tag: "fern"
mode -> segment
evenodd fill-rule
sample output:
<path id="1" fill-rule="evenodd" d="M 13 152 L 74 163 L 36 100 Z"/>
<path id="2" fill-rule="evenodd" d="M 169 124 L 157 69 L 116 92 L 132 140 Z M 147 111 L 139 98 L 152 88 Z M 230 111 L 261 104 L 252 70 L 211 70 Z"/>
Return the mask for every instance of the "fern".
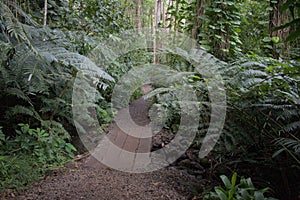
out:
<path id="1" fill-rule="evenodd" d="M 272 155 L 272 157 L 276 157 L 280 154 L 285 151 L 300 165 L 300 140 L 296 136 L 292 135 L 292 138 L 278 138 L 275 140 L 275 144 L 279 146 L 282 146 L 282 148 L 281 148 Z"/>
<path id="2" fill-rule="evenodd" d="M 15 88 L 7 88 L 6 91 L 8 95 L 12 95 L 17 97 L 18 98 L 23 100 L 28 103 L 32 106 L 33 106 L 31 99 L 28 97 L 29 96 L 25 94 L 24 91 L 18 88 L 14 87 Z"/>
<path id="3" fill-rule="evenodd" d="M 232 105 L 229 108 L 229 119 L 228 124 L 235 124 L 240 133 L 234 134 L 237 143 L 245 145 L 245 149 L 252 146 L 263 149 L 263 151 L 268 151 L 272 150 L 275 155 L 285 150 L 289 151 L 294 148 L 284 143 L 279 137 L 287 138 L 292 134 L 298 134 L 300 129 L 299 122 L 300 117 L 299 108 L 299 94 L 300 89 L 299 63 L 293 62 L 280 61 L 269 58 L 264 58 L 253 55 L 240 59 L 231 64 L 232 66 L 223 70 L 223 77 L 227 82 L 227 87 L 229 102 Z M 289 153 L 292 159 L 298 163 L 297 157 L 293 154 Z M 271 144 L 267 141 L 277 140 L 270 149 Z M 249 136 L 253 139 L 245 140 L 245 134 Z M 274 152 L 278 147 L 282 148 L 278 151 Z M 249 154 L 245 151 L 245 155 Z"/>
<path id="4" fill-rule="evenodd" d="M 10 118 L 17 115 L 27 115 L 34 118 L 38 120 L 41 120 L 41 118 L 39 114 L 33 109 L 35 108 L 30 108 L 18 105 L 17 105 L 13 107 L 7 111 L 6 116 L 8 118 Z"/>
<path id="5" fill-rule="evenodd" d="M 31 43 L 28 37 L 26 32 L 24 30 L 23 26 L 19 21 L 13 14 L 9 7 L 3 3 L 1 1 L 0 4 L 0 11 L 1 13 L 0 22 L 3 28 L 4 27 L 5 27 L 4 31 L 8 33 L 10 37 L 15 39 L 19 42 L 24 42 L 32 48 Z M 5 38 L 9 40 L 10 43 L 11 41 L 12 40 L 7 37 Z"/>
<path id="6" fill-rule="evenodd" d="M 78 70 L 82 70 L 86 72 L 93 77 L 103 78 L 104 79 L 110 81 L 114 81 L 114 79 L 109 75 L 97 66 L 88 58 L 77 53 L 70 52 L 63 48 L 48 48 L 48 44 L 43 46 L 38 49 L 41 51 L 42 55 L 46 55 L 47 57 L 52 59 L 56 58 L 58 62 L 59 62 L 66 66 L 70 65 L 75 67 Z"/>
<path id="7" fill-rule="evenodd" d="M 294 132 L 292 131 L 300 130 L 300 120 L 298 121 L 296 121 L 288 124 L 283 127 L 282 130 L 283 131 L 287 133 Z"/>
<path id="8" fill-rule="evenodd" d="M 7 127 L 14 123 L 30 121 L 34 121 L 43 126 L 58 130 L 65 131 L 61 123 L 66 123 L 73 124 L 71 111 L 72 107 L 72 87 L 77 74 L 83 72 L 85 76 L 92 80 L 89 87 L 107 88 L 109 82 L 114 82 L 113 78 L 88 58 L 74 51 L 75 47 L 71 44 L 70 37 L 75 34 L 63 33 L 62 31 L 39 27 L 30 17 L 20 9 L 14 5 L 11 6 L 30 24 L 21 24 L 13 14 L 10 7 L 1 2 L 0 7 L 2 14 L 0 18 L 0 26 L 2 31 L 0 34 L 0 47 L 5 51 L 1 52 L 1 69 L 0 77 L 1 101 L 7 103 L 1 107 L 1 111 L 5 113 L 6 120 L 2 125 Z M 81 114 L 82 117 L 90 121 L 93 119 Z M 87 104 L 83 109 L 88 109 Z M 98 94 L 100 99 L 102 98 L 99 92 Z M 77 107 L 82 105 L 73 105 Z"/>

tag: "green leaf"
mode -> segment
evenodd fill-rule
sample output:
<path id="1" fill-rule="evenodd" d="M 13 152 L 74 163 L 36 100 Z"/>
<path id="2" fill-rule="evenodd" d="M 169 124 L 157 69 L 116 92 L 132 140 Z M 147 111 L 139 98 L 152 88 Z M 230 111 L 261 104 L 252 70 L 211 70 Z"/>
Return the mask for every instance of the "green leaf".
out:
<path id="1" fill-rule="evenodd" d="M 280 149 L 273 154 L 272 157 L 273 158 L 277 157 L 277 156 L 283 152 L 284 152 L 285 149 L 283 148 L 281 149 Z"/>
<path id="2" fill-rule="evenodd" d="M 235 172 L 232 177 L 231 182 L 231 187 L 235 187 L 237 179 L 237 173 Z"/>
<path id="3" fill-rule="evenodd" d="M 272 37 L 272 42 L 276 43 L 275 44 L 279 43 L 280 39 L 279 37 Z"/>
<path id="4" fill-rule="evenodd" d="M 235 172 L 232 177 L 231 180 L 231 187 L 229 193 L 229 198 L 230 200 L 233 199 L 234 191 L 236 183 L 237 177 L 237 173 Z"/>
<path id="5" fill-rule="evenodd" d="M 220 176 L 220 177 L 226 188 L 229 189 L 231 188 L 231 183 L 227 176 L 223 175 Z"/>
<path id="6" fill-rule="evenodd" d="M 255 191 L 254 194 L 255 200 L 264 200 L 265 199 L 263 193 L 259 191 Z"/>
<path id="7" fill-rule="evenodd" d="M 226 193 L 226 192 L 223 188 L 219 187 L 217 187 L 216 186 L 215 191 L 220 199 L 221 200 L 228 200 Z"/>
<path id="8" fill-rule="evenodd" d="M 235 28 L 235 30 L 237 33 L 241 33 L 243 31 L 239 28 Z"/>
<path id="9" fill-rule="evenodd" d="M 77 151 L 77 149 L 71 144 L 70 143 L 66 143 L 66 145 L 69 149 L 73 151 Z"/>
<path id="10" fill-rule="evenodd" d="M 264 45 L 265 48 L 269 49 L 273 49 L 274 48 L 270 45 Z"/>
<path id="11" fill-rule="evenodd" d="M 5 141 L 5 136 L 1 131 L 0 134 L 0 141 Z"/>
<path id="12" fill-rule="evenodd" d="M 221 12 L 222 10 L 218 8 L 214 8 L 213 11 L 217 13 Z"/>
<path id="13" fill-rule="evenodd" d="M 272 39 L 269 37 L 265 37 L 265 39 L 264 37 L 262 41 L 265 42 L 271 42 Z"/>

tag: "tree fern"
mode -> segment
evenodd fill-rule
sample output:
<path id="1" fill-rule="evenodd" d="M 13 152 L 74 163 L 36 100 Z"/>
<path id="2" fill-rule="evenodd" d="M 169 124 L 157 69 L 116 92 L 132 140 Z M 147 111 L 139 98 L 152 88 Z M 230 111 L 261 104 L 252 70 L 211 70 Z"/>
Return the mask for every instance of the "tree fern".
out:
<path id="1" fill-rule="evenodd" d="M 0 77 L 1 101 L 6 103 L 1 107 L 1 111 L 6 112 L 5 116 L 8 120 L 2 125 L 6 126 L 10 123 L 27 122 L 22 120 L 34 120 L 39 124 L 57 129 L 65 130 L 60 125 L 60 123 L 73 123 L 71 111 L 72 104 L 71 100 L 72 96 L 73 83 L 78 72 L 83 72 L 92 79 L 91 87 L 96 87 L 107 88 L 107 83 L 115 80 L 103 70 L 88 58 L 76 52 L 71 44 L 70 39 L 62 31 L 46 28 L 42 28 L 36 23 L 18 7 L 12 6 L 29 24 L 22 24 L 13 14 L 10 7 L 1 2 L 0 7 L 1 14 L 0 21 L 0 25 L 2 32 L 0 33 L 1 51 L 1 69 Z"/>
<path id="2" fill-rule="evenodd" d="M 233 63 L 232 66 L 223 70 L 223 77 L 227 82 L 227 88 L 229 100 L 232 107 L 229 107 L 229 124 L 235 123 L 239 128 L 241 133 L 247 134 L 255 140 L 245 140 L 240 134 L 234 135 L 239 143 L 243 143 L 247 146 L 258 145 L 266 151 L 270 151 L 266 144 L 271 145 L 267 141 L 277 140 L 272 147 L 274 153 L 276 149 L 281 148 L 275 154 L 277 155 L 284 150 L 291 151 L 291 146 L 287 147 L 280 138 L 289 138 L 294 140 L 296 138 L 290 138 L 290 134 L 298 135 L 300 130 L 299 123 L 300 116 L 299 109 L 299 94 L 300 88 L 299 63 L 293 62 L 280 61 L 269 58 L 264 58 L 253 55 L 243 58 L 241 58 Z M 297 161 L 297 157 L 291 154 L 291 158 Z"/>
<path id="3" fill-rule="evenodd" d="M 11 43 L 11 39 L 15 39 L 19 42 L 24 42 L 28 45 L 31 46 L 31 43 L 25 31 L 24 30 L 23 26 L 19 21 L 14 15 L 8 6 L 1 2 L 0 3 L 0 8 L 1 16 L 0 20 L 1 25 L 3 28 L 2 30 L 8 34 L 9 34 L 10 37 L 6 37 L 6 39 L 8 39 Z"/>

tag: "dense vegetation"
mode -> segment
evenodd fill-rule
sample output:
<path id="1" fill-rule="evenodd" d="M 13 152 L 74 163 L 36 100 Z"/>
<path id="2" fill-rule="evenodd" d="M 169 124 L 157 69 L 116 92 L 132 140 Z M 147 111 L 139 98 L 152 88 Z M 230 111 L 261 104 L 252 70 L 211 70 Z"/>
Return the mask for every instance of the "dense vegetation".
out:
<path id="1" fill-rule="evenodd" d="M 184 33 L 194 39 L 207 52 L 219 61 L 218 71 L 223 78 L 226 89 L 227 101 L 227 117 L 221 137 L 213 151 L 205 159 L 209 160 L 209 177 L 217 182 L 220 175 L 233 176 L 230 182 L 226 176 L 221 176 L 225 189 L 220 186 L 204 195 L 209 199 L 255 199 L 265 199 L 262 193 L 282 199 L 296 199 L 298 195 L 300 175 L 300 39 L 300 0 L 222 0 L 218 1 L 206 0 L 172 0 L 168 1 L 154 0 L 119 1 L 115 0 L 44 0 L 1 0 L 0 5 L 0 63 L 0 112 L 0 189 L 12 188 L 17 189 L 27 185 L 55 166 L 61 166 L 74 157 L 76 150 L 72 143 L 77 136 L 72 115 L 72 100 L 73 82 L 80 71 L 89 71 L 97 86 L 99 95 L 96 106 L 98 120 L 103 130 L 113 119 L 113 112 L 110 107 L 112 91 L 116 82 L 133 67 L 149 63 L 157 63 L 167 65 L 170 69 L 164 69 L 155 75 L 158 80 L 167 80 L 161 84 L 153 84 L 154 90 L 149 96 L 155 97 L 152 103 L 156 111 L 149 114 L 159 113 L 167 118 L 165 128 L 176 133 L 180 122 L 180 103 L 175 97 L 175 91 L 187 87 L 192 88 L 197 96 L 197 104 L 201 110 L 198 132 L 193 147 L 200 148 L 210 120 L 211 102 L 205 78 L 201 74 L 184 72 L 193 72 L 195 68 L 193 64 L 194 55 L 183 48 L 176 51 L 161 49 L 154 45 L 151 51 L 142 49 L 127 53 L 112 62 L 104 51 L 102 61 L 95 59 L 90 53 L 102 42 L 110 38 L 116 41 L 121 38 L 113 35 L 133 28 L 142 34 L 141 27 L 164 28 Z M 250 179 L 241 178 L 237 185 L 237 176 L 235 172 Z M 258 191 L 254 188 L 271 188 L 267 191 Z M 138 90 L 135 95 L 140 95 Z"/>

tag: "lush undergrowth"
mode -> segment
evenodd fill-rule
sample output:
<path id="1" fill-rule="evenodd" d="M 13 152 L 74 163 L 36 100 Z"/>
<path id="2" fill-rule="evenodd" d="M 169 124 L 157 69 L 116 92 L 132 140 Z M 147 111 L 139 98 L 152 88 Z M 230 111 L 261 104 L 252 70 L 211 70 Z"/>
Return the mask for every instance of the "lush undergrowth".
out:
<path id="1" fill-rule="evenodd" d="M 1 169 L 0 184 L 0 189 L 19 189 L 29 185 L 33 181 L 37 180 L 47 172 L 53 168 L 58 166 L 62 166 L 74 157 L 73 153 L 77 149 L 71 144 L 65 141 L 71 138 L 68 133 L 57 132 L 54 130 L 46 130 L 38 128 L 36 129 L 31 129 L 28 124 L 19 124 L 19 129 L 17 129 L 14 136 L 6 136 L 0 128 L 0 163 Z"/>
<path id="2" fill-rule="evenodd" d="M 153 91 L 146 96 L 153 99 L 149 115 L 157 123 L 164 122 L 163 127 L 176 133 L 180 126 L 182 105 L 186 108 L 196 108 L 200 111 L 196 139 L 191 147 L 200 149 L 211 120 L 215 116 L 211 116 L 212 102 L 208 82 L 210 78 L 197 72 L 195 63 L 201 63 L 200 68 L 214 70 L 220 74 L 224 88 L 213 88 L 222 93 L 226 93 L 226 121 L 217 145 L 205 159 L 209 161 L 207 178 L 213 182 L 221 184 L 219 176 L 226 186 L 210 187 L 211 191 L 205 194 L 208 199 L 264 199 L 264 196 L 274 196 L 281 199 L 295 199 L 299 197 L 300 139 L 300 76 L 298 24 L 299 1 L 287 1 L 281 10 L 291 10 L 292 20 L 279 28 L 291 28 L 287 41 L 269 34 L 267 25 L 272 8 L 278 1 L 271 1 L 270 4 L 259 1 L 246 1 L 229 0 L 208 2 L 201 16 L 194 15 L 193 10 L 201 11 L 200 1 L 177 1 L 177 6 L 171 5 L 166 9 L 170 28 L 190 35 L 207 50 L 177 48 L 171 49 L 154 47 L 127 52 L 115 59 L 113 49 L 99 48 L 99 44 L 109 41 L 120 42 L 123 38 L 113 35 L 133 27 L 132 14 L 128 5 L 115 0 L 96 1 L 92 0 L 80 1 L 49 1 L 48 20 L 46 24 L 41 15 L 44 5 L 39 1 L 0 1 L 0 64 L 0 168 L 0 189 L 17 189 L 28 185 L 56 166 L 61 166 L 74 157 L 76 149 L 72 144 L 72 139 L 78 137 L 75 126 L 84 129 L 79 122 L 73 119 L 73 114 L 78 114 L 79 118 L 92 124 L 94 119 L 82 113 L 89 113 L 91 107 L 95 108 L 101 131 L 105 131 L 113 119 L 114 112 L 111 108 L 112 93 L 117 82 L 133 68 L 155 63 L 160 64 L 151 76 Z M 72 102 L 74 79 L 83 72 L 87 74 L 88 83 L 77 88 L 83 91 L 87 88 L 96 88 L 96 98 L 93 104 L 87 106 L 80 102 Z M 185 105 L 183 91 L 191 91 L 196 96 L 191 107 Z M 142 96 L 142 90 L 136 89 L 130 101 Z M 71 113 L 74 107 L 82 108 L 81 113 Z M 252 179 L 238 178 L 234 172 Z M 138 77 L 141 84 L 150 80 Z M 135 80 L 135 71 L 131 72 L 132 78 L 128 82 Z M 267 192 L 255 188 L 270 188 Z M 83 92 L 86 98 L 95 98 Z M 173 34 L 174 41 L 179 34 Z"/>

